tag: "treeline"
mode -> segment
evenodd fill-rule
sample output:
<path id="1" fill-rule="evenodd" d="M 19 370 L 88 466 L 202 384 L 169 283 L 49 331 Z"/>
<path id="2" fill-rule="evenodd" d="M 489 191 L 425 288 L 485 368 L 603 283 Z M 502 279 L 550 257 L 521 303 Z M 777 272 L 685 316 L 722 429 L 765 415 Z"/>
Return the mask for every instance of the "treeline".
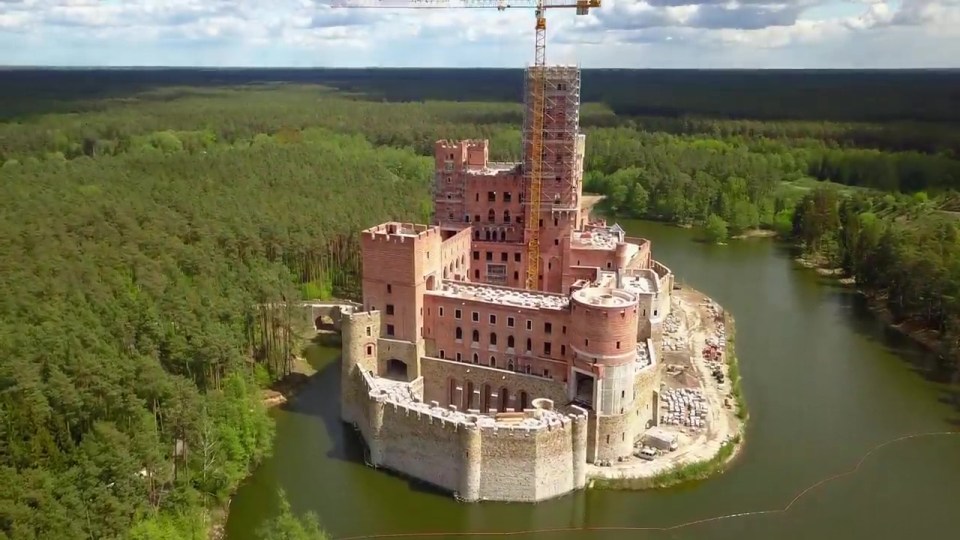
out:
<path id="1" fill-rule="evenodd" d="M 845 275 L 854 278 L 858 287 L 891 313 L 897 323 L 909 321 L 916 327 L 934 330 L 938 334 L 942 354 L 955 382 L 960 382 L 960 221 L 959 216 L 937 211 L 935 204 L 924 195 L 900 196 L 889 194 L 859 194 L 843 196 L 835 189 L 817 189 L 798 202 L 793 220 L 792 234 L 808 256 L 842 269 Z"/>
<path id="2" fill-rule="evenodd" d="M 960 77 L 956 71 L 758 70 L 587 70 L 582 71 L 581 97 L 584 102 L 604 103 L 619 116 L 681 117 L 690 115 L 707 118 L 852 122 L 960 122 L 955 93 Z M 147 91 L 175 87 L 194 89 L 227 86 L 294 84 L 320 85 L 379 101 L 455 101 L 520 102 L 523 90 L 522 69 L 172 69 L 76 70 L 10 69 L 3 71 L 4 85 L 0 86 L 0 99 L 6 104 L 0 118 L 17 118 L 49 112 L 75 112 L 103 106 L 107 98 L 127 97 Z"/>
<path id="3" fill-rule="evenodd" d="M 0 157 L 5 167 L 146 151 L 201 153 L 218 146 L 251 145 L 256 137 L 294 138 L 301 130 L 316 127 L 360 135 L 378 146 L 408 147 L 420 155 L 432 155 L 434 142 L 440 138 L 490 138 L 492 160 L 519 160 L 521 106 L 507 103 L 380 103 L 353 99 L 309 86 L 247 89 L 171 89 L 142 95 L 84 115 L 53 115 L 35 119 L 25 125 L 0 124 Z M 931 132 L 925 142 L 914 135 L 923 128 L 895 133 L 891 126 L 848 125 L 810 122 L 784 123 L 723 120 L 620 118 L 601 105 L 585 105 L 582 119 L 587 131 L 587 170 L 609 175 L 624 167 L 641 167 L 647 162 L 660 163 L 664 152 L 671 154 L 682 147 L 685 161 L 695 162 L 680 169 L 700 170 L 696 161 L 732 161 L 746 154 L 780 172 L 777 179 L 792 180 L 806 176 L 856 186 L 908 191 L 960 188 L 960 161 L 953 159 L 949 132 Z M 922 147 L 929 151 L 885 151 L 855 146 L 857 136 L 872 133 L 882 134 L 883 144 L 864 136 L 860 142 L 890 149 Z"/>
<path id="4" fill-rule="evenodd" d="M 273 425 L 262 405 L 260 387 L 289 371 L 299 329 L 291 309 L 261 307 L 297 300 L 305 283 L 327 290 L 355 286 L 358 267 L 356 231 L 386 218 L 424 220 L 432 161 L 403 150 L 378 149 L 360 137 L 307 129 L 228 145 L 217 142 L 195 153 L 160 137 L 117 154 L 23 163 L 0 170 L 5 197 L 0 199 L 0 442 L 0 539 L 203 538 L 210 522 L 204 508 L 223 503 L 252 466 L 271 450 Z"/>

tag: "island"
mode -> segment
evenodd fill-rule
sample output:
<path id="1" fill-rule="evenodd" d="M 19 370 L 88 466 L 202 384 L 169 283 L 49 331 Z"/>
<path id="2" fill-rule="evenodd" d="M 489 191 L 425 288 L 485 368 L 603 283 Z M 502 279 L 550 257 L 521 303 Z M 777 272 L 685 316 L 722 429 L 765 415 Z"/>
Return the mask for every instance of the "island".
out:
<path id="1" fill-rule="evenodd" d="M 742 436 L 743 407 L 727 346 L 728 317 L 719 305 L 697 292 L 678 287 L 672 270 L 653 258 L 650 240 L 628 237 L 622 228 L 590 215 L 591 198 L 583 196 L 584 135 L 580 131 L 580 70 L 575 67 L 528 68 L 526 78 L 543 77 L 546 90 L 543 117 L 534 123 L 531 112 L 538 102 L 530 92 L 525 96 L 524 155 L 520 163 L 490 162 L 488 140 L 438 141 L 435 145 L 434 224 L 391 221 L 361 231 L 362 304 L 342 308 L 341 420 L 357 428 L 366 446 L 368 465 L 385 468 L 446 490 L 462 501 L 541 501 L 592 485 L 657 485 L 689 466 L 708 471 L 731 457 Z"/>

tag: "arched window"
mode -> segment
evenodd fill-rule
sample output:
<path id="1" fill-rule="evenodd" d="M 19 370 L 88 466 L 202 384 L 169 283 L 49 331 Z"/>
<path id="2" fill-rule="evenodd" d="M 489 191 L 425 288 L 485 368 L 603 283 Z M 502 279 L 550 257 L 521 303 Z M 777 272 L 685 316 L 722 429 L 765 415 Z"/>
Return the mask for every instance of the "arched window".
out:
<path id="1" fill-rule="evenodd" d="M 511 371 L 514 371 L 514 363 L 512 359 L 511 358 L 508 362 L 507 369 Z"/>
<path id="2" fill-rule="evenodd" d="M 506 241 L 506 232 L 505 230 L 501 230 L 500 233 L 500 241 Z"/>
<path id="3" fill-rule="evenodd" d="M 475 230 L 474 233 L 474 239 L 479 240 L 480 240 L 480 232 L 479 230 Z"/>
<path id="4" fill-rule="evenodd" d="M 515 345 L 515 339 L 513 335 L 509 335 L 511 336 L 508 336 L 507 345 L 508 348 L 513 348 Z"/>
<path id="5" fill-rule="evenodd" d="M 496 217 L 495 210 L 491 208 L 488 213 L 488 221 L 492 223 L 495 222 Z"/>
<path id="6" fill-rule="evenodd" d="M 485 230 L 485 240 L 489 241 L 490 239 L 491 241 L 491 231 L 489 230 Z"/>
<path id="7" fill-rule="evenodd" d="M 511 222 L 510 210 L 504 210 L 503 215 L 503 222 L 506 224 L 512 223 Z"/>
<path id="8" fill-rule="evenodd" d="M 495 356 L 491 356 L 489 366 L 494 368 L 498 365 L 497 364 Z"/>
<path id="9" fill-rule="evenodd" d="M 490 345 L 497 345 L 497 337 L 496 333 L 491 333 L 490 336 Z"/>
<path id="10" fill-rule="evenodd" d="M 462 328 L 460 327 L 456 327 L 455 333 L 455 337 L 458 341 L 463 339 L 463 335 Z"/>
<path id="11" fill-rule="evenodd" d="M 472 335 L 472 342 L 477 343 L 479 342 L 479 334 L 478 330 L 473 330 Z"/>
<path id="12" fill-rule="evenodd" d="M 475 364 L 479 364 L 479 358 L 478 353 L 473 353 L 472 363 Z"/>
<path id="13" fill-rule="evenodd" d="M 445 359 L 445 351 L 441 349 L 440 351 L 439 349 L 439 358 L 441 359 Z"/>

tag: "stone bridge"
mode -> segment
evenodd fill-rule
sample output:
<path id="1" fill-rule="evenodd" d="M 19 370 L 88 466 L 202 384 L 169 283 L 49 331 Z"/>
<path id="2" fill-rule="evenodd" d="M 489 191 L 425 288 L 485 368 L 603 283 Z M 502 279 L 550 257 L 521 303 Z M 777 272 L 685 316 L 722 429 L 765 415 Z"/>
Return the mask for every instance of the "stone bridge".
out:
<path id="1" fill-rule="evenodd" d="M 362 309 L 362 304 L 346 300 L 332 300 L 328 301 L 312 300 L 295 302 L 288 304 L 299 309 L 303 322 L 319 331 L 323 330 L 340 332 L 343 316 Z M 261 304 L 261 306 L 274 307 L 282 307 L 286 304 L 279 303 L 275 304 Z"/>
<path id="2" fill-rule="evenodd" d="M 333 300 L 331 301 L 311 301 L 299 302 L 298 305 L 302 308 L 304 316 L 307 320 L 316 330 L 341 331 L 341 322 L 344 315 L 362 309 L 362 305 L 354 302 L 343 300 Z"/>

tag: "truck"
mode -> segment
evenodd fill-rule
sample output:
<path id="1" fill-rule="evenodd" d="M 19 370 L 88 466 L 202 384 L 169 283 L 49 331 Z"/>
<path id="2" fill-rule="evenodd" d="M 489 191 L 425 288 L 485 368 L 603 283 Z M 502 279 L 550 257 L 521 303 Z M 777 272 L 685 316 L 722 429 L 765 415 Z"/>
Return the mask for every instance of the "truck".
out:
<path id="1" fill-rule="evenodd" d="M 643 443 L 654 448 L 666 451 L 674 451 L 679 447 L 678 435 L 656 427 L 653 427 L 643 434 Z"/>

